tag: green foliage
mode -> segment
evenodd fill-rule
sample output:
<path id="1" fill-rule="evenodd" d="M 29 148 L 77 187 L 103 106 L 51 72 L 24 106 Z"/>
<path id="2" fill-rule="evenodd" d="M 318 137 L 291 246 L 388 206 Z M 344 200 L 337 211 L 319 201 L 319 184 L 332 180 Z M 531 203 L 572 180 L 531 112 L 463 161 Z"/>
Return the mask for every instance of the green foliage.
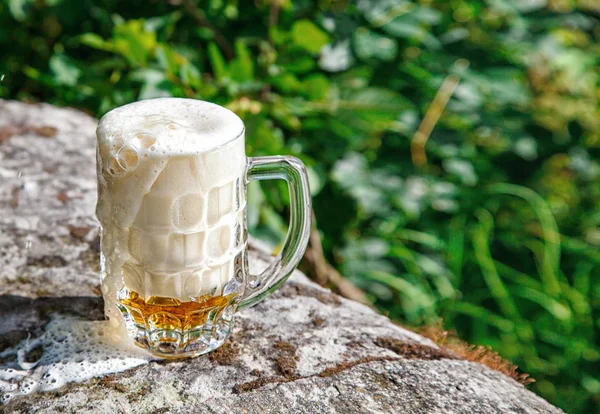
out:
<path id="1" fill-rule="evenodd" d="M 300 20 L 293 23 L 290 33 L 292 42 L 298 47 L 312 54 L 318 54 L 323 46 L 324 46 L 328 43 L 329 39 L 328 35 L 322 30 L 310 21 L 305 19 L 304 20 Z"/>
<path id="2" fill-rule="evenodd" d="M 1 97 L 36 100 L 84 108 L 99 116 L 114 107 L 138 99 L 166 96 L 199 98 L 224 104 L 240 115 L 246 123 L 249 155 L 293 154 L 302 158 L 309 167 L 317 221 L 327 258 L 393 318 L 413 324 L 432 322 L 440 318 L 469 342 L 490 345 L 536 378 L 535 391 L 571 412 L 597 412 L 600 393 L 600 291 L 596 287 L 600 281 L 600 139 L 599 8 L 594 1 L 361 0 L 357 2 L 266 0 L 248 3 L 229 0 L 155 2 L 106 0 L 101 6 L 90 0 L 6 0 L 0 3 Z M 278 243 L 286 231 L 287 198 L 280 183 L 269 183 L 250 187 L 248 224 L 256 235 Z M 429 107 L 443 110 L 424 148 L 428 162 L 415 165 L 411 156 L 423 149 L 414 143 Z M 443 94 L 452 95 L 444 108 Z"/>

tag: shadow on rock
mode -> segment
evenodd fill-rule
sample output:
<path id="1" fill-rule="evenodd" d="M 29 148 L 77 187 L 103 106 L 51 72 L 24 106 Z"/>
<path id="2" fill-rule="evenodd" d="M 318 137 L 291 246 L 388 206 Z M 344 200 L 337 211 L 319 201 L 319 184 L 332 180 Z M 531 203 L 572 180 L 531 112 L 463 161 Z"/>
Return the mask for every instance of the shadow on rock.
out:
<path id="1" fill-rule="evenodd" d="M 34 299 L 15 295 L 0 295 L 0 353 L 28 337 L 36 337 L 40 335 L 53 314 L 70 315 L 77 317 L 83 320 L 95 321 L 104 319 L 103 307 L 104 303 L 101 297 L 92 296 L 86 297 L 43 297 Z"/>

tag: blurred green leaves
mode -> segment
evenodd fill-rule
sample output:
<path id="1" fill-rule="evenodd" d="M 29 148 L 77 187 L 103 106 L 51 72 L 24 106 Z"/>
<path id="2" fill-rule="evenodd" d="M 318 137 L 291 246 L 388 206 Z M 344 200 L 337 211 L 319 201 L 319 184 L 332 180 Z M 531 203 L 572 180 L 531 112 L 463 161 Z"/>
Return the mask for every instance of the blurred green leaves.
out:
<path id="1" fill-rule="evenodd" d="M 52 73 L 54 80 L 59 84 L 69 86 L 75 86 L 81 74 L 81 70 L 77 66 L 75 61 L 63 54 L 54 54 L 49 61 L 49 67 Z"/>
<path id="2" fill-rule="evenodd" d="M 32 0 L 9 0 L 8 3 L 9 10 L 13 17 L 18 21 L 22 21 L 26 19 L 27 15 L 26 9 L 32 2 Z"/>
<path id="3" fill-rule="evenodd" d="M 309 20 L 304 19 L 294 22 L 291 28 L 291 37 L 294 43 L 299 47 L 313 54 L 317 54 L 324 45 L 328 43 L 329 39 L 328 35 L 321 29 Z"/>
<path id="4" fill-rule="evenodd" d="M 392 61 L 397 55 L 397 42 L 392 38 L 375 33 L 365 28 L 359 28 L 354 34 L 354 43 L 355 51 L 358 57 L 363 60 L 368 61 L 371 59 L 378 59 L 384 61 Z"/>
<path id="5" fill-rule="evenodd" d="M 152 31 L 146 29 L 144 20 L 136 20 L 123 21 L 115 25 L 113 31 L 111 40 L 103 40 L 99 35 L 92 33 L 87 33 L 81 36 L 81 42 L 86 45 L 97 49 L 115 53 L 124 57 L 131 66 L 147 66 L 149 58 L 154 51 L 157 45 L 156 32 Z"/>

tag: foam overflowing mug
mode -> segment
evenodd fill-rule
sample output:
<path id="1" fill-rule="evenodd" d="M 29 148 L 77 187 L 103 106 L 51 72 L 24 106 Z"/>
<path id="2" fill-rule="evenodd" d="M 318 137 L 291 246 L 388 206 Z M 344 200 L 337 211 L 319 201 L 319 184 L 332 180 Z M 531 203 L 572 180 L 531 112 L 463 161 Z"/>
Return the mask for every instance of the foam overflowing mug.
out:
<path id="1" fill-rule="evenodd" d="M 171 358 L 195 356 L 211 351 L 221 345 L 231 334 L 234 313 L 261 300 L 280 286 L 296 267 L 306 248 L 310 226 L 310 198 L 306 169 L 297 158 L 285 156 L 247 158 L 245 154 L 244 124 L 240 118 L 226 108 L 199 100 L 172 98 L 160 98 L 136 102 L 112 110 L 101 119 L 97 131 L 98 200 L 96 213 L 102 228 L 101 258 L 102 286 L 106 313 L 112 325 L 126 333 L 138 345 L 161 357 Z M 290 195 L 290 221 L 288 233 L 281 251 L 268 268 L 258 275 L 249 274 L 246 217 L 246 185 L 250 180 L 282 179 L 287 181 Z"/>

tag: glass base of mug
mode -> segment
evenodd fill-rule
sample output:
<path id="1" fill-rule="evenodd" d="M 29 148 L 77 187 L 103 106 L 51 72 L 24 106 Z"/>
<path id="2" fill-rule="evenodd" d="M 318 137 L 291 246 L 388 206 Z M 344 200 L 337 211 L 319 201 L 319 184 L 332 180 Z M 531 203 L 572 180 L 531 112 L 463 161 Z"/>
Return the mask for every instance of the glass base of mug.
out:
<path id="1" fill-rule="evenodd" d="M 173 298 L 151 296 L 146 300 L 137 293 L 124 288 L 118 293 L 118 306 L 125 320 L 129 336 L 133 339 L 135 344 L 147 350 L 154 355 L 163 358 L 172 359 L 198 356 L 214 350 L 223 344 L 231 335 L 233 328 L 233 317 L 237 300 L 237 293 L 224 296 L 211 296 L 207 295 L 195 298 L 188 302 L 183 302 Z"/>

